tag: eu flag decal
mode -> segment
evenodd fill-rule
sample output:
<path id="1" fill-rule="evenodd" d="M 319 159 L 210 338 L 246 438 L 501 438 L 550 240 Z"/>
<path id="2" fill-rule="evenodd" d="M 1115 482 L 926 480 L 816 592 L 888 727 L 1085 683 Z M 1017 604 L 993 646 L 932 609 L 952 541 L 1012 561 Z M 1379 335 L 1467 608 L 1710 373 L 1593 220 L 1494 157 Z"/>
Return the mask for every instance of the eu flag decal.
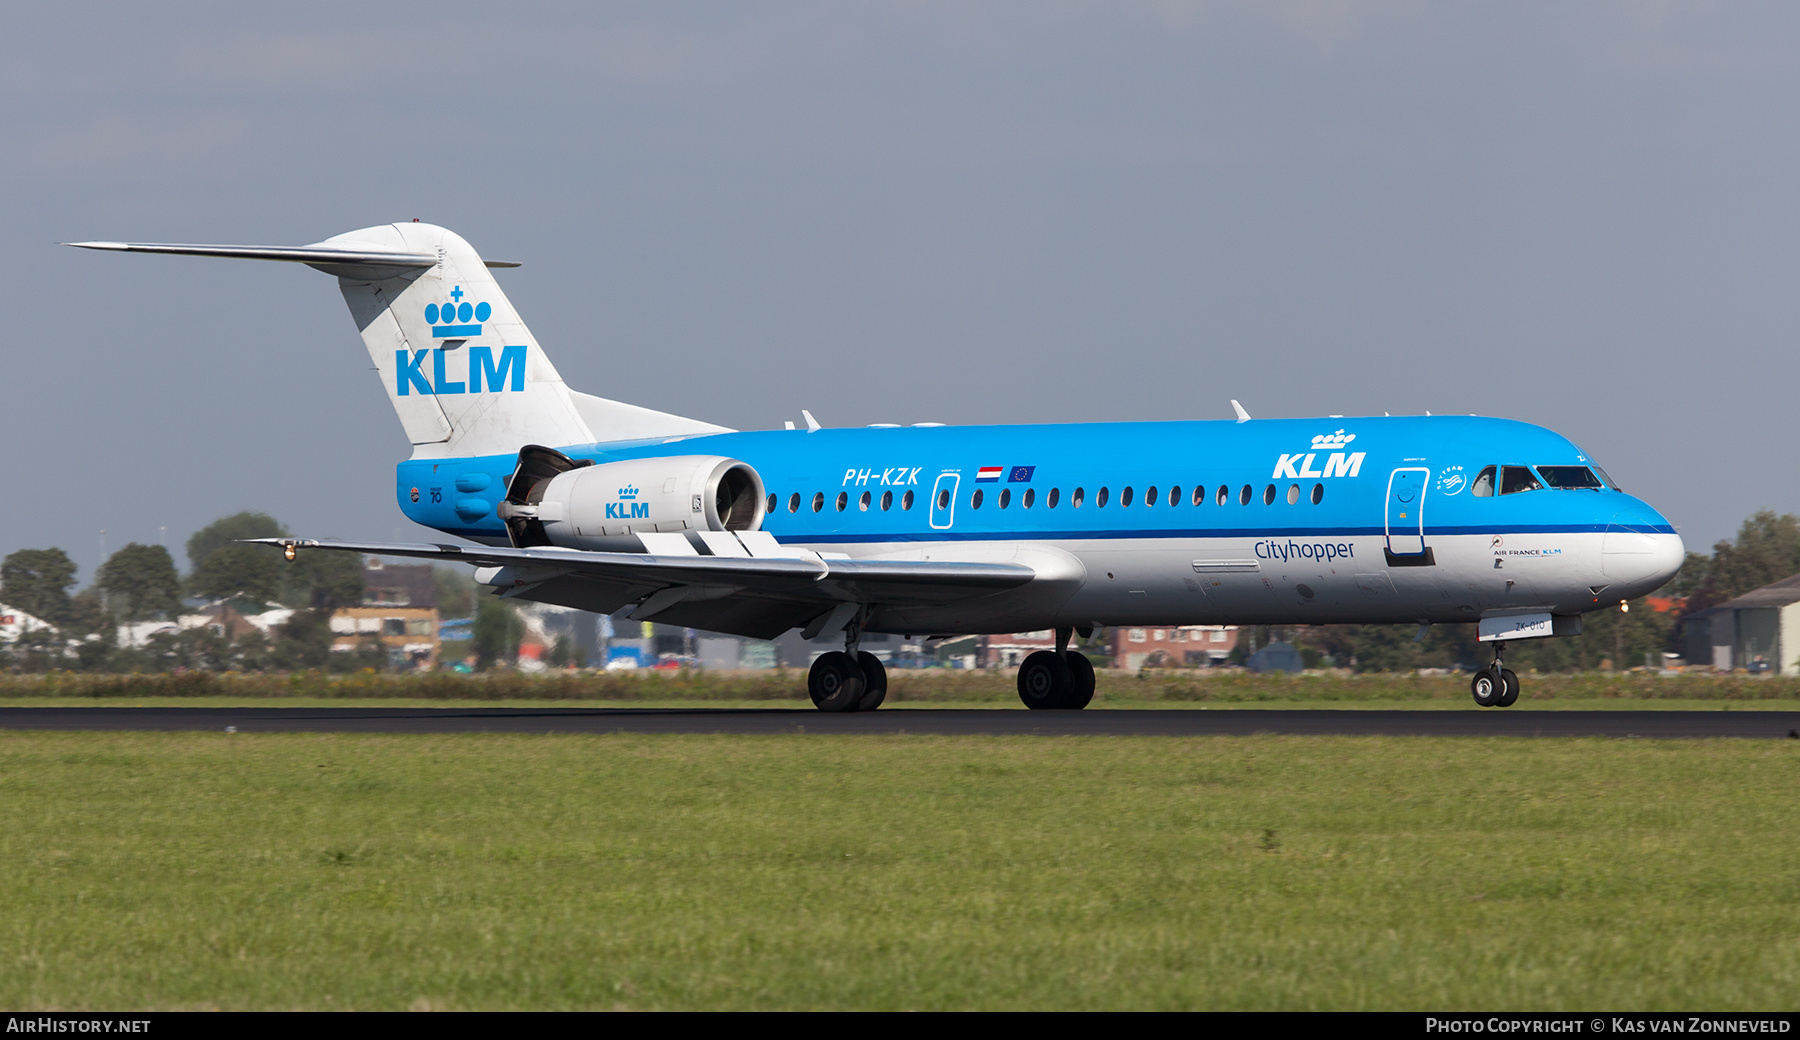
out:
<path id="1" fill-rule="evenodd" d="M 1029 483 L 1032 479 L 1036 466 L 1013 466 L 1007 479 L 1009 483 Z"/>

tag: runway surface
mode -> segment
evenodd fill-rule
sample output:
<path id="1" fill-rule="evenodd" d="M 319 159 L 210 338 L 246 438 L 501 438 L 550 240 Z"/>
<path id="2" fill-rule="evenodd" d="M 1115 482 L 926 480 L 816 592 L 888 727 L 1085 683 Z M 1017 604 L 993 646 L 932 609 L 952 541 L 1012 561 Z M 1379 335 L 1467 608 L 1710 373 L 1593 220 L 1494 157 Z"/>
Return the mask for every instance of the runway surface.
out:
<path id="1" fill-rule="evenodd" d="M 312 732 L 395 733 L 616 733 L 1023 735 L 1147 735 L 1180 736 L 1273 734 L 1330 735 L 1701 738 L 1709 737 L 1800 738 L 1800 711 L 1600 711 L 1278 710 L 1087 710 L 1076 712 L 974 709 L 897 709 L 841 716 L 796 708 L 742 709 L 414 708 L 98 707 L 0 707 L 0 729 L 10 730 Z"/>

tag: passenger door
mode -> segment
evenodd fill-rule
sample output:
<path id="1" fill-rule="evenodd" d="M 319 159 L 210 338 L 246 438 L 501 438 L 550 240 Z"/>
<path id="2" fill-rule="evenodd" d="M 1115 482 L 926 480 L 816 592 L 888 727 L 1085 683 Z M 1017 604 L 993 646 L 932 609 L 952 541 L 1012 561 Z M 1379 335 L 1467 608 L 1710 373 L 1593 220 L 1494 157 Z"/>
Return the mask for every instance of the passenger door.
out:
<path id="1" fill-rule="evenodd" d="M 1418 560 L 1427 555 L 1423 529 L 1423 502 L 1428 485 L 1429 469 L 1421 467 L 1404 467 L 1391 472 L 1386 501 L 1385 531 L 1387 552 L 1390 556 Z"/>

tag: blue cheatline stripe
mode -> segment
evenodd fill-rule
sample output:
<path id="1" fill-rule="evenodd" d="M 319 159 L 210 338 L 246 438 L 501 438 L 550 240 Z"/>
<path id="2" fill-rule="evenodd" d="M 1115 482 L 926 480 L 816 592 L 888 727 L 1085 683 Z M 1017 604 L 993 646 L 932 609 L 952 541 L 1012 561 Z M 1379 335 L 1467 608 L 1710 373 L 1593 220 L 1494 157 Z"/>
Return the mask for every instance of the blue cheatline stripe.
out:
<path id="1" fill-rule="evenodd" d="M 1023 541 L 1146 539 L 1304 538 L 1381 537 L 1388 532 L 1382 527 L 1342 527 L 1330 528 L 1159 529 L 1044 531 L 929 531 L 846 533 L 774 533 L 777 541 L 788 543 L 839 543 L 986 540 Z M 1609 524 L 1571 524 L 1567 525 L 1502 525 L 1426 529 L 1425 539 L 1462 535 L 1493 535 L 1604 533 Z M 1672 526 L 1644 527 L 1639 533 L 1674 534 Z"/>
<path id="2" fill-rule="evenodd" d="M 470 338 L 482 335 L 483 326 L 479 324 L 472 325 L 445 325 L 432 327 L 433 338 Z"/>

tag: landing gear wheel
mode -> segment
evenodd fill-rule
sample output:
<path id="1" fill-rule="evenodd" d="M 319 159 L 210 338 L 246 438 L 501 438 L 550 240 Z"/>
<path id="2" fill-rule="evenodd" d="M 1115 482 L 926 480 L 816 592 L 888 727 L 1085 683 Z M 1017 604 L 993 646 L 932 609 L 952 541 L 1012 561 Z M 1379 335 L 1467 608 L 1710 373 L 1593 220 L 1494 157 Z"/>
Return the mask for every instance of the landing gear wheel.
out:
<path id="1" fill-rule="evenodd" d="M 1095 672 L 1090 660 L 1084 655 L 1076 651 L 1068 651 L 1063 657 L 1071 672 L 1074 681 L 1072 696 L 1067 706 L 1072 709 L 1083 709 L 1091 702 L 1096 686 Z"/>
<path id="2" fill-rule="evenodd" d="M 1501 674 L 1504 684 L 1504 690 L 1495 702 L 1496 706 L 1504 708 L 1512 706 L 1517 700 L 1520 692 L 1520 684 L 1515 672 L 1509 669 L 1502 669 Z"/>
<path id="3" fill-rule="evenodd" d="M 1063 709 L 1071 707 L 1075 691 L 1075 679 L 1071 667 L 1061 656 L 1050 650 L 1041 650 L 1030 654 L 1020 666 L 1017 678 L 1018 692 L 1023 703 L 1030 709 Z"/>
<path id="4" fill-rule="evenodd" d="M 875 710 L 883 703 L 887 689 L 887 676 L 882 662 L 874 655 L 865 651 L 858 651 L 856 658 L 864 677 L 865 690 L 855 710 L 865 712 Z"/>
<path id="5" fill-rule="evenodd" d="M 1505 692 L 1504 679 L 1492 669 L 1484 669 L 1475 673 L 1471 683 L 1471 690 L 1474 701 L 1480 707 L 1494 707 Z"/>
<path id="6" fill-rule="evenodd" d="M 808 689 L 812 701 L 819 710 L 829 712 L 849 712 L 857 709 L 865 692 L 865 677 L 859 663 L 847 653 L 840 651 L 831 651 L 820 656 L 813 664 L 809 672 Z"/>

